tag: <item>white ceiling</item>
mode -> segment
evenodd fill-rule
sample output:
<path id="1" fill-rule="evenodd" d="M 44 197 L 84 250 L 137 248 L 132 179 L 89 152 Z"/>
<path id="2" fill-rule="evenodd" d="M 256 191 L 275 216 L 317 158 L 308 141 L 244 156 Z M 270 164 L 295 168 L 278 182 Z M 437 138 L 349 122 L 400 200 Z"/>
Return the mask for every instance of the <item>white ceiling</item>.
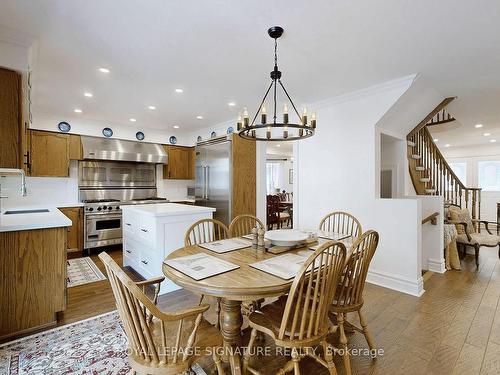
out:
<path id="1" fill-rule="evenodd" d="M 163 129 L 176 125 L 190 131 L 234 118 L 245 104 L 253 112 L 265 90 L 273 61 L 273 44 L 266 31 L 269 26 L 279 24 L 286 29 L 278 47 L 284 82 L 298 105 L 323 99 L 413 73 L 420 73 L 445 96 L 458 95 L 452 111 L 466 128 L 478 122 L 500 130 L 500 73 L 500 4 L 498 0 L 457 1 L 453 0 L 387 0 L 383 1 L 321 0 L 306 1 L 292 0 L 239 0 L 172 1 L 106 0 L 2 0 L 0 7 L 0 41 L 7 34 L 27 35 L 38 42 L 35 89 L 33 98 L 35 113 L 46 113 L 64 118 L 74 115 L 73 108 L 83 109 L 82 118 L 131 125 L 129 118 L 137 118 L 137 126 Z M 104 76 L 97 67 L 108 67 L 112 72 Z M 95 96 L 88 100 L 82 94 L 88 90 Z M 184 94 L 175 94 L 174 88 L 184 88 Z M 147 105 L 156 105 L 157 111 L 148 110 Z M 235 108 L 228 107 L 229 100 L 236 102 Z M 205 116 L 203 120 L 196 120 L 197 115 Z"/>

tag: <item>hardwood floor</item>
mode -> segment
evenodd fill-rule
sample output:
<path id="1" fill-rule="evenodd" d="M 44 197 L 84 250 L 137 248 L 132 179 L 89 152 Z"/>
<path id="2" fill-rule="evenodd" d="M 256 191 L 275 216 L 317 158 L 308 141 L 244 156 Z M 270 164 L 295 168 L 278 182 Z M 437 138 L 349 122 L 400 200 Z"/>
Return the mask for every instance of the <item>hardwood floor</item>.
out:
<path id="1" fill-rule="evenodd" d="M 476 273 L 473 256 L 462 261 L 463 271 L 450 271 L 443 274 L 434 274 L 425 281 L 426 292 L 420 299 L 370 284 L 366 285 L 364 312 L 378 348 L 385 351 L 375 362 L 368 357 L 360 356 L 351 358 L 353 374 L 437 374 L 475 374 L 488 375 L 500 373 L 500 264 L 496 249 L 482 248 L 480 259 L 480 270 Z M 114 310 L 114 300 L 108 281 L 103 281 L 68 289 L 68 308 L 60 317 L 60 325 L 69 323 Z M 159 306 L 166 311 L 196 304 L 199 297 L 186 291 L 178 291 L 159 298 Z M 286 360 L 282 358 L 268 357 L 252 358 L 254 365 L 266 374 L 275 373 Z M 305 359 L 301 363 L 302 374 L 328 374 L 326 370 L 312 360 Z M 348 336 L 350 348 L 369 348 L 361 334 L 357 333 Z M 342 362 L 339 356 L 334 357 L 339 374 L 344 374 Z M 113 251 L 111 256 L 121 265 L 121 251 Z M 104 272 L 103 265 L 94 254 L 92 259 Z M 206 315 L 209 320 L 213 320 L 214 314 L 212 310 Z M 246 329 L 243 342 L 247 342 L 249 333 Z"/>

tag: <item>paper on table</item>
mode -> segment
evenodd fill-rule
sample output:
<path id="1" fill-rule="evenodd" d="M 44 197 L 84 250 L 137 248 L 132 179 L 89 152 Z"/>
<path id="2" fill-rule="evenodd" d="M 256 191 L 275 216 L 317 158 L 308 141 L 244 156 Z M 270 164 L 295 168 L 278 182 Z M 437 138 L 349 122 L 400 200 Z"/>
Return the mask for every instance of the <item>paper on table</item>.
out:
<path id="1" fill-rule="evenodd" d="M 252 267 L 265 272 L 281 278 L 287 280 L 294 278 L 297 274 L 300 269 L 308 258 L 307 253 L 312 254 L 308 251 L 302 251 L 297 254 L 287 254 L 275 257 L 262 261 L 251 264 L 249 265 Z"/>
<path id="2" fill-rule="evenodd" d="M 245 239 L 239 238 L 231 238 L 233 239 L 228 239 L 202 244 L 199 245 L 199 246 L 211 251 L 218 253 L 224 253 L 245 248 L 251 246 L 251 242 Z"/>
<path id="3" fill-rule="evenodd" d="M 239 268 L 239 266 L 204 253 L 197 254 L 181 257 L 164 261 L 164 263 L 182 273 L 196 280 L 201 280 L 213 276 L 234 270 Z"/>

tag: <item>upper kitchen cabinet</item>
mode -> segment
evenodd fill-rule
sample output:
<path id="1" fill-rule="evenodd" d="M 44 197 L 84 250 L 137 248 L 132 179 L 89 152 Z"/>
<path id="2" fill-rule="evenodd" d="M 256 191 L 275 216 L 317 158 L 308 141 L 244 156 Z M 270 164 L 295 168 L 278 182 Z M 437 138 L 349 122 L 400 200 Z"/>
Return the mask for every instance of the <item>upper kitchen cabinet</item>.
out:
<path id="1" fill-rule="evenodd" d="M 195 178 L 195 170 L 194 166 L 195 160 L 195 152 L 194 147 L 187 147 L 166 145 L 168 146 L 164 146 L 168 156 L 168 164 L 163 166 L 163 179 L 191 180 Z"/>
<path id="2" fill-rule="evenodd" d="M 31 133 L 31 176 L 69 177 L 70 146 L 70 134 L 62 134 L 43 131 L 32 130 Z"/>
<path id="3" fill-rule="evenodd" d="M 73 134 L 69 134 L 69 156 L 70 160 L 82 160 L 83 158 L 83 150 L 80 135 Z"/>
<path id="4" fill-rule="evenodd" d="M 0 167 L 7 168 L 20 168 L 21 164 L 20 151 L 21 110 L 21 75 L 16 72 L 9 70 L 0 68 Z"/>

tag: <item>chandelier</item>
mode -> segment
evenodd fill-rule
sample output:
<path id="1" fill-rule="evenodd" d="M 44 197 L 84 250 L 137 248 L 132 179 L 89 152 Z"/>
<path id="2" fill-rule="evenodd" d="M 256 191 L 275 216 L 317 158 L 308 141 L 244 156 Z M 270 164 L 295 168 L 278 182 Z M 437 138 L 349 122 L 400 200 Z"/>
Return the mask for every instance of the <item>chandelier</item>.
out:
<path id="1" fill-rule="evenodd" d="M 313 112 L 308 125 L 308 117 L 307 110 L 305 107 L 301 116 L 281 80 L 282 72 L 278 70 L 277 59 L 277 39 L 282 36 L 284 29 L 278 26 L 273 26 L 268 31 L 269 36 L 274 39 L 275 43 L 274 54 L 274 69 L 270 74 L 271 82 L 251 123 L 249 117 L 247 107 L 244 108 L 243 115 L 238 115 L 237 127 L 237 131 L 242 138 L 261 141 L 285 141 L 298 140 L 310 137 L 315 134 L 316 124 L 316 116 Z M 288 106 L 286 102 L 283 106 L 282 121 L 277 119 L 277 95 L 278 85 L 282 89 L 294 112 L 298 118 L 297 122 L 289 122 Z M 266 106 L 266 100 L 272 88 L 273 92 L 272 99 L 273 116 L 270 122 L 268 122 Z M 256 124 L 256 120 L 260 112 L 260 124 Z"/>

